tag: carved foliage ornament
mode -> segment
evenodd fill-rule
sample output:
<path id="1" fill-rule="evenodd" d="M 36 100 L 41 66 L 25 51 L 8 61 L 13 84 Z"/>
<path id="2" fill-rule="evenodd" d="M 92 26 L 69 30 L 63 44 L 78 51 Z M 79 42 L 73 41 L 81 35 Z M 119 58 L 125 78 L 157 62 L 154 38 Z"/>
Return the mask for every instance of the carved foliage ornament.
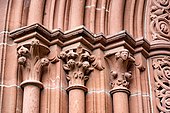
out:
<path id="1" fill-rule="evenodd" d="M 152 0 L 152 2 L 150 14 L 150 21 L 151 19 L 150 27 L 152 34 L 153 40 L 163 40 L 170 41 L 170 1 L 168 0 Z"/>
<path id="2" fill-rule="evenodd" d="M 162 58 L 158 58 L 154 60 L 153 61 L 154 75 L 156 89 L 155 87 L 156 99 L 157 108 L 159 109 L 160 113 L 169 113 L 170 111 L 170 57 L 166 57 Z"/>
<path id="3" fill-rule="evenodd" d="M 39 81 L 41 77 L 41 72 L 43 67 L 48 65 L 49 64 L 49 60 L 43 56 L 40 54 L 42 54 L 41 52 L 43 48 L 40 48 L 39 42 L 36 39 L 34 42 L 33 40 L 31 44 L 27 44 L 19 47 L 17 52 L 18 54 L 18 63 L 22 71 L 24 80 L 37 80 Z"/>
<path id="4" fill-rule="evenodd" d="M 83 48 L 80 46 L 76 49 L 71 49 L 66 51 L 62 51 L 59 56 L 59 58 L 63 60 L 64 62 L 63 67 L 67 75 L 67 77 L 66 77 L 69 82 L 69 85 L 73 85 L 77 84 L 84 85 L 84 81 L 88 80 L 89 76 L 89 74 L 95 69 L 92 67 L 95 67 L 99 69 L 100 70 L 104 69 L 103 67 L 98 65 L 95 61 L 95 59 L 94 55 L 90 55 L 92 54 L 87 50 Z"/>
<path id="5" fill-rule="evenodd" d="M 115 61 L 113 65 L 114 66 L 112 70 L 111 71 L 111 84 L 112 88 L 119 88 L 117 87 L 121 88 L 120 87 L 124 88 L 128 88 L 130 79 L 132 78 L 132 75 L 130 71 L 128 71 L 128 67 L 131 63 L 135 61 L 136 60 L 132 57 L 127 49 L 123 49 L 119 51 L 115 54 Z"/>

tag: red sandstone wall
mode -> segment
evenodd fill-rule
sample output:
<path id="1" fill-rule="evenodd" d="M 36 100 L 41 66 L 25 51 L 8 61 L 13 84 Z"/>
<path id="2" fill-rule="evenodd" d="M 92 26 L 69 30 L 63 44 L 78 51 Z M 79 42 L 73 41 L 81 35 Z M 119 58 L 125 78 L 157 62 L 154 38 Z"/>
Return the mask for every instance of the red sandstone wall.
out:
<path id="1" fill-rule="evenodd" d="M 59 0 L 0 0 L 0 113 L 20 113 L 28 111 L 34 113 L 75 113 L 79 110 L 79 113 L 113 113 L 111 112 L 120 113 L 122 109 L 117 106 L 121 106 L 128 110 L 121 112 L 124 113 L 168 113 L 169 107 L 169 74 L 165 74 L 163 64 L 158 61 L 160 61 L 169 66 L 169 60 L 164 56 L 169 56 L 169 16 L 169 11 L 170 5 L 169 0 L 141 0 Z M 58 58 L 60 52 L 79 47 L 75 44 L 78 44 L 90 51 L 91 55 L 95 55 L 95 59 L 99 62 L 99 67 L 95 68 L 89 75 L 89 79 L 83 84 L 87 89 L 87 93 L 81 92 L 71 93 L 65 90 L 69 87 L 70 82 L 66 78 L 66 73 L 71 72 L 66 72 L 63 68 L 64 61 Z M 26 76 L 29 76 L 28 72 L 23 69 L 17 61 L 21 57 L 26 57 L 18 52 L 22 45 L 28 49 L 36 39 L 41 45 L 40 47 L 48 48 L 48 54 L 44 54 L 39 58 L 48 58 L 49 62 L 48 66 L 41 72 L 39 80 L 42 83 L 43 89 L 37 89 L 25 88 L 26 85 L 20 84 L 27 79 Z M 128 99 L 126 99 L 126 93 L 123 94 L 124 98 L 119 95 L 115 97 L 114 93 L 110 93 L 114 87 L 109 83 L 113 83 L 111 71 L 115 69 L 125 72 L 130 70 L 133 77 L 130 81 L 125 79 L 125 81 L 129 82 L 129 87 L 122 86 L 129 92 Z M 122 49 L 127 49 L 128 51 L 133 57 L 135 61 L 131 67 L 123 65 L 126 70 L 121 70 L 122 68 L 115 58 L 115 54 Z M 27 58 L 34 64 L 30 69 L 32 73 L 35 71 L 34 63 L 37 63 Z M 161 98 L 157 95 L 159 91 L 164 91 Z M 161 86 L 155 86 L 155 82 L 160 84 L 165 81 Z M 111 59 L 113 65 L 111 66 L 107 59 Z M 39 56 L 39 54 L 35 55 L 29 51 L 32 56 Z M 163 78 L 156 78 L 162 74 Z M 33 99 L 33 105 L 29 99 Z M 128 33 L 121 31 L 125 29 Z M 41 51 L 34 49 L 38 53 Z M 71 110 L 69 109 L 75 107 L 76 108 Z M 114 65 L 118 65 L 117 69 Z M 31 110 L 27 107 L 30 106 Z M 79 96 L 81 100 L 79 102 Z M 76 101 L 78 102 L 76 106 Z"/>

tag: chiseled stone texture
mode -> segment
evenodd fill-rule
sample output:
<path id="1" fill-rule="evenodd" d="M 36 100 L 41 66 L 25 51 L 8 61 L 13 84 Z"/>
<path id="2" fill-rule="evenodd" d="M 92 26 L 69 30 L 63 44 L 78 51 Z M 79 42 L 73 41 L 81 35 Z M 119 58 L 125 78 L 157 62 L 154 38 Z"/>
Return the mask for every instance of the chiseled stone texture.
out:
<path id="1" fill-rule="evenodd" d="M 170 60 L 170 7 L 170 0 L 0 0 L 0 113 L 114 113 L 170 113 L 170 83 L 170 76 L 169 72 Z"/>

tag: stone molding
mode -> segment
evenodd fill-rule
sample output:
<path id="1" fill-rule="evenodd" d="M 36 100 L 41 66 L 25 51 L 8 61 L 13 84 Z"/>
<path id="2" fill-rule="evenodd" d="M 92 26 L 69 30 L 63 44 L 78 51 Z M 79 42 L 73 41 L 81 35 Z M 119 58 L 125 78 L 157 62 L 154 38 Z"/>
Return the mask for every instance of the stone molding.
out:
<path id="1" fill-rule="evenodd" d="M 33 85 L 39 87 L 40 89 L 44 88 L 43 83 L 39 81 L 35 80 L 26 80 L 24 81 L 19 85 L 23 88 L 28 85 Z"/>
<path id="2" fill-rule="evenodd" d="M 110 90 L 110 94 L 113 95 L 115 93 L 120 92 L 125 93 L 129 95 L 130 95 L 130 90 L 126 88 L 120 87 L 121 88 L 118 87 Z"/>
<path id="3" fill-rule="evenodd" d="M 170 93 L 170 86 L 169 88 L 170 82 L 170 57 L 168 56 L 164 57 L 162 57 L 154 59 L 153 62 L 154 74 L 155 86 L 156 102 L 157 107 L 160 113 L 170 112 L 170 95 L 169 97 Z"/>
<path id="4" fill-rule="evenodd" d="M 59 29 L 58 29 L 51 31 L 47 30 L 46 28 L 39 24 L 34 24 L 29 26 L 23 27 L 14 31 L 9 32 L 9 37 L 13 39 L 15 43 L 18 43 L 29 40 L 31 38 L 35 38 L 35 37 L 43 43 L 48 46 L 52 46 L 52 45 L 56 44 L 61 47 L 65 47 L 74 43 L 79 42 L 88 46 L 89 49 L 92 50 L 99 48 L 106 52 L 114 48 L 117 48 L 123 46 L 128 49 L 132 54 L 141 52 L 145 57 L 149 57 L 162 54 L 167 55 L 170 53 L 168 47 L 166 46 L 170 46 L 170 42 L 157 42 L 159 43 L 150 42 L 146 39 L 142 37 L 141 38 L 133 39 L 126 31 L 122 31 L 114 35 L 110 35 L 106 36 L 102 34 L 97 34 L 97 35 L 92 33 L 83 26 L 80 26 L 74 29 L 64 32 Z"/>
<path id="5" fill-rule="evenodd" d="M 66 90 L 67 92 L 71 91 L 69 90 L 80 89 L 84 91 L 85 92 L 89 91 L 88 90 L 86 86 L 82 85 L 80 85 L 76 84 L 76 85 L 69 86 Z"/>

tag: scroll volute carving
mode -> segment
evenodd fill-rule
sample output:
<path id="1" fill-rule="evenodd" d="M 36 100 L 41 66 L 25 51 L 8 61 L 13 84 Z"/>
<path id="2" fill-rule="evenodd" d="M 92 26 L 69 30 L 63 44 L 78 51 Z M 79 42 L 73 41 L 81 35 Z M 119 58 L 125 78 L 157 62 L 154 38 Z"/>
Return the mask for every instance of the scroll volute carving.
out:
<path id="1" fill-rule="evenodd" d="M 94 54 L 93 56 L 88 50 L 87 50 L 80 46 L 79 47 L 75 49 L 71 49 L 66 51 L 62 51 L 58 57 L 63 60 L 64 64 L 63 63 L 63 67 L 66 73 L 66 78 L 69 82 L 69 86 L 78 84 L 80 85 L 84 85 L 85 81 L 87 81 L 91 72 L 94 70 L 94 67 L 99 69 L 100 70 L 105 69 L 102 66 L 98 65 L 98 64 L 95 60 Z"/>
<path id="2" fill-rule="evenodd" d="M 113 89 L 116 88 L 128 88 L 129 84 L 129 82 L 132 77 L 131 71 L 128 71 L 129 68 L 135 60 L 131 55 L 127 49 L 123 49 L 119 51 L 114 55 L 108 59 L 109 64 L 111 69 L 111 86 Z"/>
<path id="3" fill-rule="evenodd" d="M 48 48 L 40 44 L 38 40 L 35 40 L 34 42 L 33 40 L 31 44 L 26 44 L 19 47 L 18 48 L 18 61 L 19 67 L 22 73 L 23 81 L 27 80 L 31 80 L 40 81 L 43 67 L 48 66 L 49 62 L 49 60 L 45 57 L 49 52 Z"/>
<path id="4" fill-rule="evenodd" d="M 152 0 L 152 2 L 150 14 L 150 21 L 151 19 L 150 27 L 152 34 L 153 39 L 156 40 L 163 40 L 170 41 L 170 15 L 169 16 L 170 10 L 169 12 L 170 8 L 170 1 L 168 0 Z"/>
<path id="5" fill-rule="evenodd" d="M 154 75 L 155 85 L 156 89 L 155 87 L 156 99 L 156 104 L 158 109 L 160 113 L 169 113 L 170 111 L 170 57 L 165 57 L 161 58 L 157 58 L 153 60 Z"/>

